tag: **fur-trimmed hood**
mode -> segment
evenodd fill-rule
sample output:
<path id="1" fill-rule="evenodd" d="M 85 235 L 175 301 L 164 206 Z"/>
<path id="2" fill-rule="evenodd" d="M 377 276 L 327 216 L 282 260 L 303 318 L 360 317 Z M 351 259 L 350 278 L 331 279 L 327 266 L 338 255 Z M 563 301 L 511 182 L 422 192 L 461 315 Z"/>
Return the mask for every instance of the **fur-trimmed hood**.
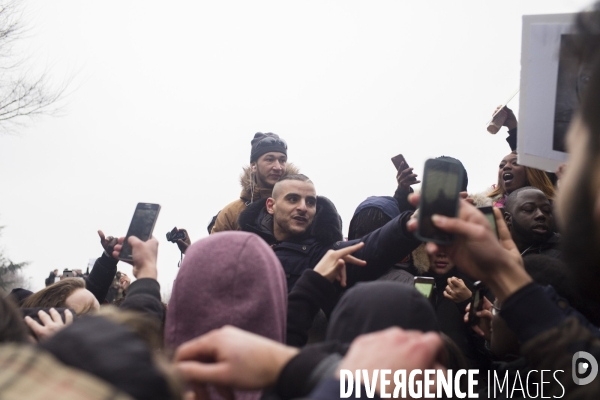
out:
<path id="1" fill-rule="evenodd" d="M 252 198 L 252 184 L 253 180 L 251 167 L 249 165 L 244 167 L 239 179 L 242 190 L 240 196 L 244 201 L 250 201 Z M 271 197 L 272 189 L 263 188 L 259 188 L 255 182 L 254 187 L 254 200 Z M 286 171 L 283 176 L 300 173 L 298 168 L 292 163 L 286 163 Z"/>
<path id="2" fill-rule="evenodd" d="M 319 242 L 328 245 L 343 240 L 342 221 L 333 203 L 325 197 L 321 196 L 317 196 L 317 210 L 313 221 L 306 234 L 302 236 L 302 239 L 313 237 Z M 259 235 L 270 244 L 277 242 L 273 235 L 273 224 L 272 217 L 266 210 L 266 198 L 250 204 L 239 216 L 238 223 L 242 230 L 253 232 Z"/>

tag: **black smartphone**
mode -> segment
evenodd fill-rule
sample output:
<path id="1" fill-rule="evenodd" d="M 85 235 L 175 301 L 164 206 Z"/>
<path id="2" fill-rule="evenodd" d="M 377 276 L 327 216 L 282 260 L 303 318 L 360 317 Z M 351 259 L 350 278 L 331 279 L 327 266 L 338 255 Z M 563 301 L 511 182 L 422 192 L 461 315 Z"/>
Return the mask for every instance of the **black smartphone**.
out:
<path id="1" fill-rule="evenodd" d="M 414 280 L 414 285 L 417 290 L 427 298 L 429 298 L 431 295 L 435 281 L 433 277 L 415 277 Z"/>
<path id="2" fill-rule="evenodd" d="M 497 238 L 499 238 L 498 230 L 495 217 L 493 210 L 493 207 L 489 206 L 486 206 L 482 207 L 478 207 L 478 208 L 486 217 L 488 221 L 492 227 L 495 233 Z"/>
<path id="3" fill-rule="evenodd" d="M 469 325 L 473 326 L 479 324 L 479 317 L 477 317 L 476 312 L 483 310 L 483 298 L 481 292 L 483 288 L 481 281 L 476 281 L 474 284 L 473 295 L 471 300 L 468 318 Z"/>
<path id="4" fill-rule="evenodd" d="M 398 154 L 397 156 L 391 158 L 391 160 L 393 163 L 396 169 L 399 170 L 402 162 L 406 163 L 405 164 L 405 169 L 409 167 L 403 155 L 402 154 Z"/>
<path id="5" fill-rule="evenodd" d="M 458 209 L 460 189 L 462 185 L 462 172 L 461 167 L 458 163 L 441 159 L 428 159 L 425 164 L 418 213 L 418 227 L 416 235 L 420 240 L 428 242 L 433 242 L 444 245 L 452 244 L 453 239 L 453 235 L 443 231 L 434 226 L 431 217 L 435 214 L 451 217 L 456 217 Z"/>
<path id="6" fill-rule="evenodd" d="M 147 203 L 138 203 L 137 205 L 132 219 L 126 236 L 119 254 L 119 260 L 132 261 L 132 249 L 128 242 L 128 238 L 131 236 L 135 236 L 143 241 L 147 241 L 151 236 L 161 207 L 159 204 Z"/>

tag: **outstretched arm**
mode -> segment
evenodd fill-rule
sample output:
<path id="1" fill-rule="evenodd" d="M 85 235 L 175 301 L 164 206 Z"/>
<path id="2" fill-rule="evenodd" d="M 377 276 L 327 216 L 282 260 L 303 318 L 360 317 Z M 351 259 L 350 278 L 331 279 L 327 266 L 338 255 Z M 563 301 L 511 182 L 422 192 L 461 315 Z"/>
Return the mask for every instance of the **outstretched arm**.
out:
<path id="1" fill-rule="evenodd" d="M 366 262 L 366 266 L 362 267 L 347 263 L 347 286 L 349 287 L 360 281 L 368 281 L 376 279 L 383 274 L 393 265 L 401 261 L 420 245 L 420 241 L 414 237 L 412 233 L 406 228 L 406 224 L 413 214 L 413 212 L 409 211 L 401 214 L 397 217 L 393 219 L 381 228 L 374 231 L 360 239 L 346 242 L 337 242 L 334 248 L 339 249 L 354 245 L 360 241 L 364 241 L 364 247 L 355 252 L 353 256 Z"/>

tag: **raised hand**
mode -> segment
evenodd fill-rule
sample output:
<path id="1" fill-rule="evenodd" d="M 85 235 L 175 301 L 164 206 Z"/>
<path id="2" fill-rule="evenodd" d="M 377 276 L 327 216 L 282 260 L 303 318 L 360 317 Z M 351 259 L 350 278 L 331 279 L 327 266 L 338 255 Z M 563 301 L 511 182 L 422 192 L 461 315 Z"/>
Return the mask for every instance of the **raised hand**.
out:
<path id="1" fill-rule="evenodd" d="M 225 326 L 180 345 L 177 350 L 175 356 L 176 367 L 187 382 L 194 386 L 198 398 L 206 398 L 206 384 L 210 384 L 226 389 L 256 390 L 265 388 L 274 385 L 283 367 L 297 354 L 299 350 L 231 326 Z"/>
<path id="2" fill-rule="evenodd" d="M 447 254 L 459 268 L 476 280 L 481 280 L 502 301 L 511 294 L 532 281 L 523 268 L 523 261 L 517 247 L 513 241 L 499 209 L 493 209 L 498 229 L 499 241 L 490 224 L 482 213 L 465 200 L 460 200 L 459 213 L 457 218 L 450 218 L 436 214 L 431 218 L 435 226 L 442 230 L 455 235 L 454 243 L 449 246 L 442 246 L 429 242 L 426 246 L 427 251 L 432 254 L 439 250 Z M 407 224 L 407 228 L 414 232 L 417 228 L 417 221 L 411 219 Z M 413 194 L 408 198 L 411 203 L 418 204 L 419 195 Z"/>
<path id="3" fill-rule="evenodd" d="M 331 282 L 338 280 L 343 288 L 346 286 L 346 262 L 361 266 L 365 266 L 367 262 L 350 255 L 353 253 L 363 247 L 365 243 L 361 242 L 338 250 L 328 250 L 326 253 L 315 267 L 314 270 L 326 278 Z"/>
<path id="4" fill-rule="evenodd" d="M 118 243 L 118 239 L 111 236 L 105 237 L 105 236 L 102 230 L 98 230 L 98 234 L 100 238 L 100 242 L 107 256 L 112 257 L 113 255 L 114 246 Z"/>
<path id="5" fill-rule="evenodd" d="M 407 168 L 406 162 L 402 161 L 398 170 L 396 178 L 398 184 L 403 190 L 408 191 L 410 190 L 410 186 L 422 182 L 419 180 L 417 180 L 417 174 L 413 173 L 414 168 Z"/>
<path id="6" fill-rule="evenodd" d="M 472 293 L 467 287 L 462 279 L 455 277 L 449 277 L 447 281 L 448 283 L 444 291 L 444 296 L 449 299 L 457 303 L 460 303 L 472 297 Z"/>
<path id="7" fill-rule="evenodd" d="M 151 238 L 145 242 L 134 236 L 130 236 L 128 240 L 132 248 L 133 268 L 133 274 L 137 279 L 148 278 L 157 279 L 157 264 L 158 242 L 154 237 Z M 114 246 L 113 257 L 117 258 L 121 250 L 125 238 L 118 238 L 118 244 Z"/>

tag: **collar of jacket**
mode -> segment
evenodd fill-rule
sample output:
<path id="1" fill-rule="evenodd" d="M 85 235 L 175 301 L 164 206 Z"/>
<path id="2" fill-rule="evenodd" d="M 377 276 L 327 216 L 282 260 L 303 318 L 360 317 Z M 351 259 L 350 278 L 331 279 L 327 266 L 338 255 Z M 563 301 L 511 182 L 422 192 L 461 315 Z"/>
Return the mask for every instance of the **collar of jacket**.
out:
<path id="1" fill-rule="evenodd" d="M 240 184 L 242 188 L 240 196 L 240 199 L 245 202 L 250 202 L 252 199 L 252 179 L 253 181 L 252 172 L 250 166 L 245 166 L 240 177 Z M 261 199 L 270 197 L 272 193 L 272 188 L 259 188 L 255 181 L 254 186 L 254 201 Z M 295 174 L 299 174 L 299 170 L 295 165 L 291 163 L 287 163 L 286 168 L 286 173 L 283 175 Z"/>
<path id="2" fill-rule="evenodd" d="M 290 241 L 291 242 L 299 243 L 310 238 L 314 238 L 320 243 L 328 245 L 343 240 L 342 225 L 341 219 L 333 203 L 325 197 L 321 196 L 317 196 L 317 210 L 313 222 L 305 234 Z M 242 230 L 252 232 L 257 234 L 270 244 L 278 243 L 273 234 L 272 216 L 266 210 L 266 198 L 250 204 L 239 216 L 238 223 Z"/>
<path id="3" fill-rule="evenodd" d="M 560 244 L 561 235 L 555 231 L 552 236 L 545 242 L 538 245 L 531 245 L 523 252 L 522 256 L 534 253 L 538 253 L 544 250 L 551 248 L 558 248 Z"/>

